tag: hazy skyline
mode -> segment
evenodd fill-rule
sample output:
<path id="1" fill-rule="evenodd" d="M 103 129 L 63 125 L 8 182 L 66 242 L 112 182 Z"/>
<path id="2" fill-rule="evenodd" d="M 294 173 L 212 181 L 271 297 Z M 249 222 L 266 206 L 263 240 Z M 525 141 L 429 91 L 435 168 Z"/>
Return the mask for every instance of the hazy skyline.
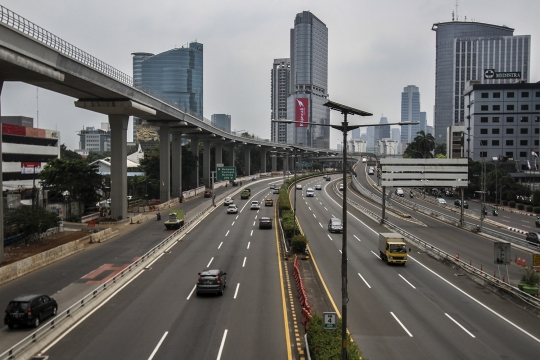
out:
<path id="1" fill-rule="evenodd" d="M 204 44 L 204 116 L 209 119 L 215 113 L 229 114 L 232 118 L 231 130 L 245 130 L 263 138 L 270 138 L 270 73 L 274 58 L 289 58 L 289 33 L 297 13 L 310 11 L 326 24 L 329 30 L 329 92 L 331 100 L 374 113 L 372 118 L 349 117 L 352 123 L 378 123 L 382 114 L 391 122 L 400 121 L 401 90 L 410 84 L 419 87 L 421 98 L 421 111 L 427 112 L 428 125 L 433 125 L 433 115 L 435 76 L 435 32 L 431 30 L 433 23 L 451 21 L 456 8 L 456 0 L 414 0 L 410 1 L 386 0 L 375 2 L 352 0 L 322 1 L 254 2 L 235 0 L 225 2 L 206 0 L 189 3 L 165 0 L 144 1 L 108 0 L 83 1 L 79 0 L 0 0 L 0 4 L 101 60 L 132 76 L 132 53 L 141 51 L 159 53 L 195 40 Z M 462 1 L 457 10 L 460 21 L 476 21 L 515 28 L 514 35 L 531 35 L 530 82 L 540 81 L 540 0 L 501 1 L 497 0 Z M 78 148 L 77 131 L 87 126 L 100 127 L 100 123 L 109 121 L 106 116 L 77 108 L 73 105 L 74 99 L 39 89 L 39 127 L 60 130 L 62 143 L 72 150 Z M 18 83 L 5 83 L 2 93 L 2 115 L 37 117 L 36 87 Z M 331 130 L 331 147 L 335 149 L 341 135 L 337 131 Z M 343 119 L 339 113 L 331 112 L 331 123 L 338 123 Z M 130 125 L 127 139 L 132 139 Z"/>

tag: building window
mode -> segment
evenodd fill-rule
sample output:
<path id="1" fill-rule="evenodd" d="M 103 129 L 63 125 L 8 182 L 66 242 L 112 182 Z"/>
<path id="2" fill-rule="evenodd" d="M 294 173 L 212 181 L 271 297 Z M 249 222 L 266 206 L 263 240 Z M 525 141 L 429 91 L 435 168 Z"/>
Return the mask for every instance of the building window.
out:
<path id="1" fill-rule="evenodd" d="M 493 105 L 493 111 L 500 111 L 500 105 Z"/>
<path id="2" fill-rule="evenodd" d="M 534 145 L 537 146 L 539 145 L 539 140 L 534 140 Z"/>
<path id="3" fill-rule="evenodd" d="M 514 121 L 514 117 L 507 117 L 506 122 L 511 123 L 515 122 Z"/>
<path id="4" fill-rule="evenodd" d="M 488 121 L 488 117 L 481 117 L 480 120 L 482 123 L 487 123 Z"/>
<path id="5" fill-rule="evenodd" d="M 509 111 L 513 111 L 514 109 L 514 105 L 507 105 L 507 109 L 505 110 Z"/>
<path id="6" fill-rule="evenodd" d="M 480 129 L 480 134 L 488 134 L 488 129 Z"/>
<path id="7" fill-rule="evenodd" d="M 481 98 L 488 98 L 488 96 L 489 98 L 488 93 L 481 93 Z"/>
<path id="8" fill-rule="evenodd" d="M 540 110 L 540 104 L 536 104 L 535 106 L 535 110 Z"/>
<path id="9" fill-rule="evenodd" d="M 480 140 L 480 145 L 482 146 L 486 146 L 488 145 L 488 141 L 486 140 Z"/>
<path id="10" fill-rule="evenodd" d="M 521 117 L 520 122 L 528 122 L 528 117 Z"/>
<path id="11" fill-rule="evenodd" d="M 521 128 L 520 130 L 520 134 L 528 134 L 528 128 Z"/>
<path id="12" fill-rule="evenodd" d="M 535 93 L 535 97 L 539 97 L 540 99 L 540 91 L 538 91 Z"/>
<path id="13" fill-rule="evenodd" d="M 507 152 L 506 151 L 505 156 L 509 158 L 513 158 L 513 152 Z"/>
<path id="14" fill-rule="evenodd" d="M 488 111 L 488 105 L 481 105 L 481 111 Z"/>
<path id="15" fill-rule="evenodd" d="M 494 94 L 493 92 L 493 98 L 500 98 L 500 93 L 499 92 L 495 92 Z"/>
<path id="16" fill-rule="evenodd" d="M 524 98 L 528 98 L 529 96 L 529 92 L 521 92 L 521 97 Z"/>
<path id="17" fill-rule="evenodd" d="M 508 92 L 507 94 L 507 98 L 514 98 L 514 92 Z"/>
<path id="18" fill-rule="evenodd" d="M 513 140 L 506 140 L 506 146 L 513 146 Z"/>
<path id="19" fill-rule="evenodd" d="M 493 117 L 492 120 L 493 123 L 498 123 L 500 122 L 500 118 L 498 117 Z"/>
<path id="20" fill-rule="evenodd" d="M 527 146 L 528 144 L 528 140 L 520 140 L 520 145 L 523 146 Z"/>
<path id="21" fill-rule="evenodd" d="M 528 110 L 528 105 L 526 104 L 522 104 L 521 106 L 521 110 Z"/>
<path id="22" fill-rule="evenodd" d="M 492 130 L 492 134 L 499 134 L 499 130 L 501 130 L 499 128 L 495 128 L 493 129 Z"/>
<path id="23" fill-rule="evenodd" d="M 492 146 L 499 146 L 499 140 L 492 140 Z"/>
<path id="24" fill-rule="evenodd" d="M 513 129 L 514 130 L 513 128 L 507 128 L 506 130 L 506 134 L 512 134 L 514 133 Z"/>
<path id="25" fill-rule="evenodd" d="M 535 134 L 539 134 L 539 128 L 535 128 Z"/>
<path id="26" fill-rule="evenodd" d="M 527 153 L 525 152 L 520 152 L 519 155 L 519 157 L 526 158 L 527 157 Z"/>

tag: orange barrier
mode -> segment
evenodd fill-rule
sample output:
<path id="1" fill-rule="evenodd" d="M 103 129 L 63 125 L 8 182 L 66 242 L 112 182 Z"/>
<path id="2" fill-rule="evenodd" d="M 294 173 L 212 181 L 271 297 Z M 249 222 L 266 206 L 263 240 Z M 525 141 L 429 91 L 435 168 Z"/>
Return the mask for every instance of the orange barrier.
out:
<path id="1" fill-rule="evenodd" d="M 308 331 L 309 327 L 309 322 L 312 316 L 312 312 L 309 304 L 303 281 L 301 277 L 299 267 L 300 269 L 300 262 L 299 264 L 296 254 L 293 265 L 293 276 L 297 285 L 298 295 L 299 300 L 302 307 L 302 325 L 303 323 Z"/>

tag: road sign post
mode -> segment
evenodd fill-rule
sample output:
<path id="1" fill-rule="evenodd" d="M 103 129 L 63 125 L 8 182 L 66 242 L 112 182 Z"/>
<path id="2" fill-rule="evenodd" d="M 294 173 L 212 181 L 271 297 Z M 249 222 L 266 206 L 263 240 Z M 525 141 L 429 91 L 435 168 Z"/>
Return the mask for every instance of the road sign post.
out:
<path id="1" fill-rule="evenodd" d="M 332 329 L 337 329 L 337 314 L 334 312 L 323 312 L 323 328 L 325 329 L 334 330 Z"/>
<path id="2" fill-rule="evenodd" d="M 232 181 L 236 180 L 236 167 L 232 166 L 225 166 L 221 167 L 217 167 L 217 180 L 220 181 L 226 180 L 227 181 Z"/>

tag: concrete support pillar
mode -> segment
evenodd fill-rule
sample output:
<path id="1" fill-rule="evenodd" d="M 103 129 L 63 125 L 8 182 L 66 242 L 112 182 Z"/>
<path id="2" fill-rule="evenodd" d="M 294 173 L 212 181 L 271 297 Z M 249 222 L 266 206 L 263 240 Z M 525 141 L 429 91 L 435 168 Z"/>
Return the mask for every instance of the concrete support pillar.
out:
<path id="1" fill-rule="evenodd" d="M 209 140 L 205 140 L 204 142 L 203 140 L 203 182 L 206 187 L 211 187 L 210 176 L 210 142 Z"/>
<path id="2" fill-rule="evenodd" d="M 276 172 L 277 170 L 277 156 L 273 156 L 272 158 L 271 156 L 271 170 L 272 172 Z"/>
<path id="3" fill-rule="evenodd" d="M 250 174 L 250 148 L 246 146 L 244 148 L 244 174 L 245 176 L 249 176 Z"/>
<path id="4" fill-rule="evenodd" d="M 216 167 L 217 165 L 218 164 L 223 164 L 223 143 L 219 141 L 214 143 L 215 151 L 215 157 Z M 216 169 L 212 169 L 212 171 L 216 171 Z"/>
<path id="5" fill-rule="evenodd" d="M 4 260 L 4 243 L 3 238 L 4 228 L 3 226 L 4 218 L 3 203 L 1 207 L 0 205 L 0 241 L 0 265 Z M 3 184 L 2 161 L 1 162 L 2 156 L 2 132 L 1 123 L 0 125 L 0 184 Z M 4 81 L 0 78 L 0 101 L 1 99 L 1 95 Z M 0 117 L 1 115 L 1 100 L 0 102 Z"/>
<path id="6" fill-rule="evenodd" d="M 160 137 L 160 199 L 161 203 L 163 203 L 170 200 L 171 185 L 170 184 L 170 129 L 169 125 L 160 125 L 159 135 Z"/>
<path id="7" fill-rule="evenodd" d="M 108 115 L 111 132 L 110 138 L 111 148 L 111 217 L 115 219 L 127 219 L 127 131 L 129 115 Z"/>
<path id="8" fill-rule="evenodd" d="M 267 150 L 265 149 L 261 149 L 261 168 L 260 172 L 262 173 L 266 173 L 267 172 L 266 167 L 266 162 Z"/>
<path id="9" fill-rule="evenodd" d="M 190 184 L 192 189 L 197 188 L 199 185 L 199 156 L 198 145 L 199 139 L 196 137 L 192 137 L 191 140 L 191 144 L 190 149 L 193 155 L 195 155 L 197 159 L 195 169 L 192 169 L 191 178 L 191 184 Z"/>
<path id="10" fill-rule="evenodd" d="M 181 140 L 182 136 L 181 132 L 176 131 L 172 133 L 172 171 L 172 176 L 171 197 L 180 197 L 182 193 L 182 147 Z"/>
<path id="11" fill-rule="evenodd" d="M 288 164 L 289 166 L 289 156 L 287 155 L 286 154 L 283 158 L 283 172 L 285 172 L 289 169 Z"/>
<path id="12" fill-rule="evenodd" d="M 229 158 L 229 166 L 235 166 L 235 146 L 234 144 L 230 144 L 229 146 L 229 150 L 228 154 Z"/>

